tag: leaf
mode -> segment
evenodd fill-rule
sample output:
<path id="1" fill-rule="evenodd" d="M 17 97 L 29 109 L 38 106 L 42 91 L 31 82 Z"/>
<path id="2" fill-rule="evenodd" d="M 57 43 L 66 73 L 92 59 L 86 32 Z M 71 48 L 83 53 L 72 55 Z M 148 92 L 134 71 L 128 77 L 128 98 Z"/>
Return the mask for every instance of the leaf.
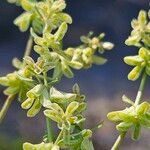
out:
<path id="1" fill-rule="evenodd" d="M 140 138 L 141 127 L 140 124 L 136 124 L 134 127 L 132 135 L 132 139 L 136 141 L 137 140 Z"/>
<path id="2" fill-rule="evenodd" d="M 137 106 L 137 113 L 138 115 L 142 115 L 146 113 L 150 107 L 148 102 L 145 102 L 141 103 L 141 104 Z"/>
<path id="3" fill-rule="evenodd" d="M 87 139 L 84 139 L 81 145 L 81 150 L 94 150 L 93 144 L 90 140 L 86 138 Z"/>
<path id="4" fill-rule="evenodd" d="M 66 64 L 67 63 L 61 62 L 61 66 L 63 74 L 68 78 L 73 78 L 74 76 L 74 75 L 72 71 L 68 65 Z"/>
<path id="5" fill-rule="evenodd" d="M 121 132 L 125 132 L 134 124 L 132 123 L 122 122 L 116 126 L 116 129 Z"/>
<path id="6" fill-rule="evenodd" d="M 138 79 L 141 74 L 143 68 L 141 66 L 138 66 L 134 67 L 130 73 L 128 75 L 128 79 L 134 81 Z"/>
<path id="7" fill-rule="evenodd" d="M 58 123 L 62 123 L 62 115 L 57 112 L 53 110 L 48 110 L 48 109 L 44 111 L 44 115 L 49 118 Z"/>
<path id="8" fill-rule="evenodd" d="M 7 77 L 0 77 L 0 84 L 4 86 L 9 86 L 9 81 Z"/>
<path id="9" fill-rule="evenodd" d="M 32 11 L 34 9 L 35 5 L 35 3 L 34 3 L 29 0 L 21 0 L 21 5 L 24 10 L 28 11 Z"/>
<path id="10" fill-rule="evenodd" d="M 23 65 L 23 64 L 18 58 L 14 58 L 12 61 L 13 66 L 18 69 L 21 69 Z"/>
<path id="11" fill-rule="evenodd" d="M 112 121 L 121 121 L 122 120 L 119 116 L 120 111 L 113 111 L 115 112 L 111 112 L 107 114 L 107 118 Z"/>
<path id="12" fill-rule="evenodd" d="M 43 107 L 47 108 L 51 108 L 52 103 L 51 103 L 50 99 L 49 94 L 46 88 L 44 88 L 44 89 L 41 96 L 40 97 L 40 101 Z"/>
<path id="13" fill-rule="evenodd" d="M 71 61 L 67 64 L 70 64 L 68 65 L 75 69 L 79 69 L 78 70 L 82 68 L 83 66 L 83 64 L 77 61 L 72 61 L 74 60 Z"/>
<path id="14" fill-rule="evenodd" d="M 38 97 L 42 94 L 43 89 L 43 85 L 41 84 L 39 84 L 37 85 L 29 91 L 27 93 L 27 97 L 33 99 L 37 98 Z"/>
<path id="15" fill-rule="evenodd" d="M 57 31 L 54 35 L 55 39 L 55 41 L 61 41 L 64 37 L 67 31 L 68 27 L 67 23 L 63 22 Z"/>
<path id="16" fill-rule="evenodd" d="M 76 110 L 77 112 L 78 106 L 79 108 L 79 103 L 74 101 L 75 102 L 71 102 L 68 106 L 66 110 L 66 115 L 70 115 L 74 113 Z"/>
<path id="17" fill-rule="evenodd" d="M 135 56 L 128 56 L 124 57 L 124 62 L 129 65 L 134 66 L 140 65 L 143 61 L 143 59 L 137 55 Z"/>
<path id="18" fill-rule="evenodd" d="M 141 125 L 142 126 L 146 128 L 150 128 L 150 115 L 146 114 L 142 116 L 141 117 L 139 121 L 139 122 Z"/>
<path id="19" fill-rule="evenodd" d="M 81 102 L 83 103 L 80 103 L 76 111 L 79 113 L 83 113 L 81 112 L 85 111 L 86 107 L 87 109 L 87 104 L 85 102 Z"/>
<path id="20" fill-rule="evenodd" d="M 92 60 L 93 58 L 93 63 L 97 65 L 102 65 L 106 63 L 107 61 L 108 60 L 104 58 L 99 56 L 93 55 Z"/>
<path id="21" fill-rule="evenodd" d="M 35 101 L 31 108 L 28 110 L 27 115 L 29 117 L 34 117 L 37 113 L 38 115 L 39 110 L 40 112 L 41 107 L 40 100 L 36 99 L 38 100 L 35 100 Z"/>
<path id="22" fill-rule="evenodd" d="M 78 84 L 77 83 L 73 85 L 72 89 L 73 93 L 80 94 L 80 88 Z"/>
<path id="23" fill-rule="evenodd" d="M 14 20 L 14 24 L 19 27 L 20 31 L 24 32 L 27 31 L 27 30 L 29 27 L 31 19 L 32 14 L 28 12 L 24 12 L 26 13 L 23 13 L 18 17 Z"/>
<path id="24" fill-rule="evenodd" d="M 139 56 L 145 60 L 149 59 L 149 50 L 145 49 L 147 48 L 141 47 L 143 48 L 140 48 L 139 52 Z"/>
<path id="25" fill-rule="evenodd" d="M 71 93 L 67 93 L 63 92 L 57 90 L 56 88 L 52 87 L 50 90 L 50 100 L 53 102 L 60 103 L 64 103 L 74 101 L 76 98 L 76 94 Z"/>
<path id="26" fill-rule="evenodd" d="M 22 108 L 25 109 L 29 109 L 32 105 L 34 101 L 34 99 L 32 99 L 28 98 L 28 99 L 24 101 L 21 105 Z"/>

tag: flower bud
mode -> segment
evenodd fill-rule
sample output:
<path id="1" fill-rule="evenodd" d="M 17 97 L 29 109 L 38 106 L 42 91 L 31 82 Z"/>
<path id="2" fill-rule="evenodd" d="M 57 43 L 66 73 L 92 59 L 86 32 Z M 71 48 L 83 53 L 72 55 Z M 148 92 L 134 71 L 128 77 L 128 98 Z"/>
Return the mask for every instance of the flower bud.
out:
<path id="1" fill-rule="evenodd" d="M 22 14 L 14 20 L 14 24 L 19 27 L 20 31 L 24 32 L 27 31 L 27 30 L 29 27 L 31 19 L 32 14 L 31 14 L 27 12 L 26 12 Z"/>
<path id="2" fill-rule="evenodd" d="M 55 41 L 61 41 L 65 35 L 67 31 L 68 27 L 68 25 L 64 22 L 63 22 L 57 31 L 54 36 L 55 37 Z"/>
<path id="3" fill-rule="evenodd" d="M 132 69 L 132 70 L 128 75 L 128 79 L 134 81 L 138 79 L 140 75 L 143 68 L 139 67 L 141 66 L 137 66 Z"/>
<path id="4" fill-rule="evenodd" d="M 104 42 L 102 45 L 104 49 L 109 50 L 111 50 L 114 46 L 115 45 L 110 42 Z"/>

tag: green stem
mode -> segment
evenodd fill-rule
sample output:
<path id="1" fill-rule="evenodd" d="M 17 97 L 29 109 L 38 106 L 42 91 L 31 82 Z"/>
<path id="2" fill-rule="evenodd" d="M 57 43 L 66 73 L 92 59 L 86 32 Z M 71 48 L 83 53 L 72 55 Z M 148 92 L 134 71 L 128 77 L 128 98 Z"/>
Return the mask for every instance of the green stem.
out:
<path id="1" fill-rule="evenodd" d="M 143 95 L 143 94 L 145 87 L 147 79 L 147 75 L 145 71 L 144 70 L 143 74 L 139 88 L 138 92 L 137 93 L 136 99 L 135 100 L 135 104 L 134 102 L 135 106 L 139 104 Z M 120 146 L 124 139 L 127 132 L 124 132 L 120 134 L 114 144 L 111 150 L 118 150 Z"/>
<path id="2" fill-rule="evenodd" d="M 46 122 L 47 130 L 47 134 L 48 142 L 53 142 L 53 138 L 55 138 L 53 136 L 53 132 L 52 128 L 51 121 L 47 116 L 46 118 Z"/>
<path id="3" fill-rule="evenodd" d="M 110 149 L 113 150 L 118 150 L 122 142 L 123 141 L 126 134 L 126 132 L 124 132 L 120 134 L 114 144 L 112 148 Z"/>
<path id="4" fill-rule="evenodd" d="M 63 135 L 63 130 L 61 130 L 55 142 L 55 144 L 58 144 L 61 139 Z"/>
<path id="5" fill-rule="evenodd" d="M 47 130 L 47 134 L 48 142 L 53 142 L 53 140 L 54 136 L 52 127 L 51 120 L 50 118 L 46 117 L 46 122 Z M 47 88 L 48 87 L 47 78 L 47 73 L 45 72 L 43 74 L 44 80 L 44 84 Z"/>
<path id="6" fill-rule="evenodd" d="M 141 100 L 141 99 L 143 95 L 143 91 L 144 91 L 147 79 L 147 75 L 146 72 L 144 72 L 142 78 L 138 92 L 135 100 L 135 105 L 138 105 Z"/>
<path id="7" fill-rule="evenodd" d="M 13 99 L 14 99 L 15 95 L 10 95 L 6 100 L 0 112 L 0 122 L 1 124 L 3 120 L 11 104 Z"/>
<path id="8" fill-rule="evenodd" d="M 33 39 L 31 35 L 30 35 L 28 40 L 27 43 L 25 50 L 24 55 L 23 57 L 28 56 L 30 55 L 32 48 L 33 43 Z"/>

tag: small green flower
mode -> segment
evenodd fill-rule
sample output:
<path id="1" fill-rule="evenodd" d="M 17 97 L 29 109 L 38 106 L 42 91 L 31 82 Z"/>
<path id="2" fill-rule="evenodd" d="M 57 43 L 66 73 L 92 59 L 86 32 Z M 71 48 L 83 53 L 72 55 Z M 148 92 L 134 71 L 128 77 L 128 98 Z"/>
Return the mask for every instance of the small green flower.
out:
<path id="1" fill-rule="evenodd" d="M 55 67 L 55 61 L 53 62 L 47 62 L 41 57 L 38 58 L 36 63 L 31 57 L 27 56 L 24 58 L 24 60 L 26 64 L 26 68 L 30 73 L 30 74 L 34 75 L 38 75 L 42 73 L 47 72 Z"/>
<path id="2" fill-rule="evenodd" d="M 112 121 L 119 122 L 119 123 L 116 127 L 118 131 L 122 132 L 126 132 L 130 127 L 132 130 L 132 139 L 136 140 L 139 139 L 140 135 L 141 127 L 150 128 L 150 113 L 148 112 L 150 107 L 150 104 L 148 102 L 144 102 L 140 104 L 135 106 L 136 105 L 133 105 L 130 107 L 123 110 L 111 112 L 107 114 L 108 119 Z M 131 100 L 129 98 L 125 97 L 122 98 L 124 99 L 128 99 L 131 103 Z M 130 102 L 129 104 L 131 104 Z"/>
<path id="3" fill-rule="evenodd" d="M 138 79 L 141 74 L 141 73 L 144 68 L 146 72 L 149 76 L 150 74 L 150 51 L 147 49 L 143 47 L 139 50 L 139 54 L 134 56 L 128 56 L 124 58 L 124 62 L 129 65 L 134 66 L 134 67 L 130 73 L 128 75 L 128 79 L 134 81 Z"/>
<path id="4" fill-rule="evenodd" d="M 139 13 L 139 14 L 137 19 L 133 19 L 131 23 L 131 25 L 133 29 L 133 32 L 132 30 L 131 34 L 127 40 L 125 41 L 126 45 L 133 46 L 135 46 L 140 47 L 145 45 L 150 46 L 150 25 L 147 17 L 147 13 L 145 11 L 141 10 Z"/>
<path id="5" fill-rule="evenodd" d="M 65 22 L 71 24 L 72 22 L 72 18 L 68 14 L 63 12 L 66 6 L 66 4 L 64 0 L 58 0 L 54 1 L 50 0 L 42 1 L 36 2 L 38 1 L 24 0 L 17 1 L 15 0 L 10 0 L 11 3 L 15 3 L 20 5 L 25 11 L 24 13 L 23 13 L 18 17 L 14 20 L 14 24 L 18 26 L 21 31 L 24 32 L 29 28 L 30 24 L 36 33 L 50 32 L 55 29 L 59 27 L 62 22 Z"/>
<path id="6" fill-rule="evenodd" d="M 49 95 L 46 88 L 41 84 L 39 84 L 34 87 L 34 88 L 27 92 L 27 98 L 21 105 L 22 108 L 25 109 L 29 109 L 27 113 L 27 116 L 30 117 L 34 117 L 40 110 L 43 104 L 43 106 L 49 108 L 51 104 L 50 100 L 49 99 Z"/>
<path id="7" fill-rule="evenodd" d="M 51 86 L 50 93 L 50 98 L 51 102 L 61 104 L 63 104 L 77 100 L 76 99 L 77 95 L 73 93 L 67 93 L 60 91 L 59 92 L 56 88 L 52 87 Z"/>
<path id="8" fill-rule="evenodd" d="M 71 125 L 74 124 L 78 124 L 83 121 L 86 120 L 80 115 L 76 115 L 74 114 L 78 113 L 78 109 L 80 109 L 80 108 L 82 104 L 81 104 L 77 102 L 74 101 L 70 103 L 67 107 L 65 113 L 64 111 L 57 103 L 53 103 L 51 106 L 51 109 L 48 109 L 44 111 L 45 116 L 46 116 L 58 123 L 58 127 L 61 129 L 66 128 L 64 129 L 70 130 Z"/>
<path id="9" fill-rule="evenodd" d="M 6 76 L 4 77 L 0 77 L 0 84 L 7 87 L 7 88 L 8 89 L 4 90 L 4 94 L 7 95 L 14 95 L 18 94 L 18 100 L 20 101 L 24 101 L 26 98 L 26 92 L 34 86 L 34 82 L 31 77 L 30 77 L 26 71 L 26 69 L 21 69 L 23 70 L 16 71 L 12 73 L 10 73 Z"/>
<path id="10" fill-rule="evenodd" d="M 106 50 L 111 50 L 114 46 L 115 45 L 109 42 L 104 42 L 103 39 L 105 36 L 105 35 L 106 34 L 102 33 L 97 37 L 93 37 L 93 32 L 88 32 L 90 33 L 86 36 L 81 36 L 81 40 L 83 43 L 85 47 L 89 47 L 94 50 L 98 50 L 101 54 L 102 53 Z"/>
<path id="11" fill-rule="evenodd" d="M 23 144 L 23 150 L 60 150 L 59 146 L 56 145 L 52 143 L 45 143 L 43 142 L 39 144 L 32 144 L 27 142 Z"/>

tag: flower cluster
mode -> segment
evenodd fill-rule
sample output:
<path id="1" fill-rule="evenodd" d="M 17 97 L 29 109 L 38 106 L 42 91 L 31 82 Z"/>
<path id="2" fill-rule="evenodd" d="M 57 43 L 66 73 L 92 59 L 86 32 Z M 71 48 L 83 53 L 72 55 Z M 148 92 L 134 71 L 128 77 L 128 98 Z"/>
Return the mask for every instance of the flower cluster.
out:
<path id="1" fill-rule="evenodd" d="M 134 67 L 130 72 L 128 75 L 128 79 L 133 81 L 137 80 L 140 76 L 142 73 L 142 78 L 137 96 L 134 103 L 131 99 L 130 99 L 124 95 L 122 98 L 123 101 L 131 105 L 131 106 L 126 108 L 123 110 L 110 112 L 107 116 L 110 121 L 114 121 L 119 123 L 116 127 L 116 129 L 120 132 L 120 136 L 119 137 L 116 141 L 112 149 L 118 149 L 118 148 L 126 133 L 129 129 L 132 131 L 132 139 L 134 140 L 138 140 L 140 136 L 141 131 L 141 127 L 150 128 L 150 115 L 149 111 L 150 109 L 150 105 L 147 101 L 140 103 L 142 99 L 142 97 L 147 77 L 148 76 L 150 76 L 150 24 L 147 17 L 147 13 L 144 11 L 140 11 L 139 14 L 138 19 L 134 19 L 131 23 L 133 30 L 131 34 L 127 40 L 125 41 L 126 45 L 139 47 L 139 50 L 137 55 L 131 56 L 127 56 L 124 58 L 124 62 L 129 65 Z"/>
<path id="2" fill-rule="evenodd" d="M 132 31 L 130 36 L 129 37 L 125 42 L 127 45 L 132 46 L 142 47 L 146 45 L 146 47 L 150 47 L 150 23 L 148 19 L 147 14 L 145 11 L 141 10 L 139 13 L 139 15 L 137 19 L 133 19 L 131 23 L 131 25 L 133 29 L 133 31 Z M 150 16 L 149 17 L 150 19 Z"/>
<path id="3" fill-rule="evenodd" d="M 150 51 L 147 49 L 143 47 L 141 48 L 140 49 L 138 55 L 132 56 L 126 56 L 124 59 L 125 63 L 129 65 L 134 66 L 134 67 L 130 73 L 128 75 L 128 79 L 131 80 L 136 81 L 134 80 L 138 79 L 143 70 L 145 70 L 148 75 L 150 75 Z"/>
<path id="4" fill-rule="evenodd" d="M 148 112 L 150 109 L 150 104 L 147 102 L 142 102 L 141 104 L 135 105 L 133 104 L 135 103 L 128 98 L 129 97 L 123 96 L 123 100 L 131 105 L 131 107 L 127 107 L 126 109 L 118 111 L 111 112 L 107 114 L 108 119 L 112 121 L 119 122 L 119 123 L 116 127 L 118 131 L 122 132 L 126 132 L 130 127 L 132 130 L 132 139 L 134 140 L 138 140 L 140 136 L 141 127 L 150 128 L 150 113 Z"/>

